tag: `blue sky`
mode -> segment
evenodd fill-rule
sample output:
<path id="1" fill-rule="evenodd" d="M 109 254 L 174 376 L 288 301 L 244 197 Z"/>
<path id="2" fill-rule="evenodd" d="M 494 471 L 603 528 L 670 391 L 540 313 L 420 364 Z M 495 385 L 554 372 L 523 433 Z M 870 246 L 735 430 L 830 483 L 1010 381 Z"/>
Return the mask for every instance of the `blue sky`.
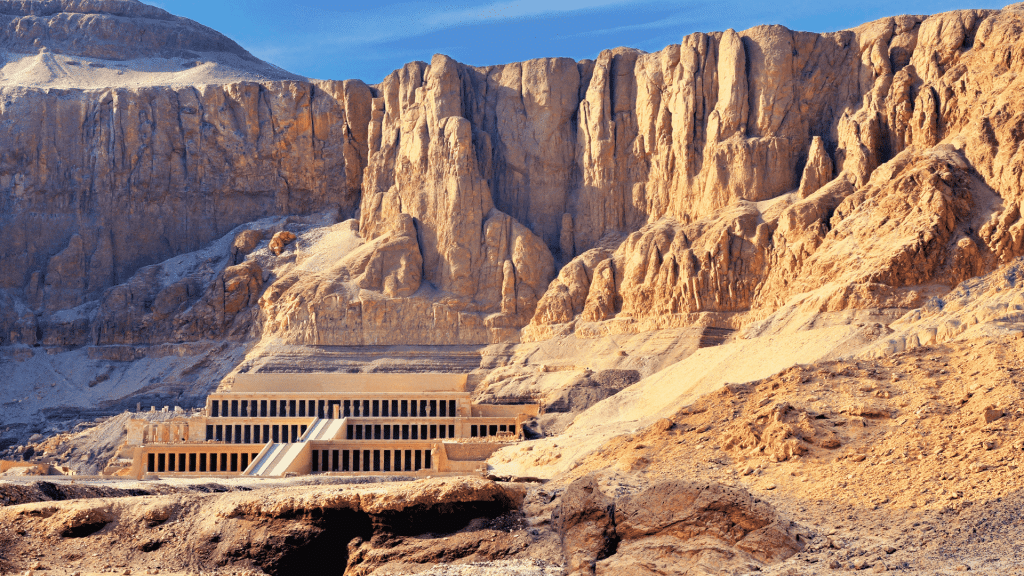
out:
<path id="1" fill-rule="evenodd" d="M 415 0 L 396 1 L 382 0 L 158 0 L 149 2 L 175 14 L 196 20 L 229 36 L 257 56 L 297 74 L 324 79 L 358 78 L 372 84 L 410 60 L 429 60 L 434 53 L 444 53 L 464 63 L 482 66 L 550 56 L 593 59 L 602 49 L 625 45 L 654 52 L 692 32 L 747 28 L 760 24 L 781 24 L 793 29 L 823 32 L 844 29 L 885 16 L 902 13 L 927 14 L 962 8 L 998 8 L 1010 0 L 995 3 L 985 0 L 783 0 L 753 2 L 748 0 L 695 1 L 685 0 L 551 0 L 431 2 Z"/>

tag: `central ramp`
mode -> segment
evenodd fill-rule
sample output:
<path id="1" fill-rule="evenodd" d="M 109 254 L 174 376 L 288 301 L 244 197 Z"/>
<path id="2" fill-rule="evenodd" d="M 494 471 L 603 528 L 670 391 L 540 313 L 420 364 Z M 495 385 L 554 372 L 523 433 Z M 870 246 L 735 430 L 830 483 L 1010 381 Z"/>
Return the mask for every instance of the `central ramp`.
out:
<path id="1" fill-rule="evenodd" d="M 344 428 L 346 419 L 323 419 L 317 418 L 297 442 L 291 443 L 268 443 L 242 475 L 256 477 L 280 477 L 289 472 L 298 472 L 309 468 L 311 455 L 310 441 L 318 441 L 339 439 Z"/>
<path id="2" fill-rule="evenodd" d="M 344 429 L 346 418 L 335 419 L 317 418 L 306 432 L 300 439 L 300 443 L 312 440 L 332 440 L 341 438 L 341 434 Z"/>

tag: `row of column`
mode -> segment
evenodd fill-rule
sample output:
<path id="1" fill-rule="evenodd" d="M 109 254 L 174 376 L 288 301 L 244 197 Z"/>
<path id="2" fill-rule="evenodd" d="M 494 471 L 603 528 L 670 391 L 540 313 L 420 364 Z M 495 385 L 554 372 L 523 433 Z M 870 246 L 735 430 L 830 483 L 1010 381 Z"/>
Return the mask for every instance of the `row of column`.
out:
<path id="1" fill-rule="evenodd" d="M 210 417 L 305 417 L 334 418 L 337 412 L 337 417 L 453 417 L 457 415 L 457 401 L 440 399 L 334 400 L 304 400 L 300 399 L 260 400 L 228 400 L 210 399 Z"/>
<path id="2" fill-rule="evenodd" d="M 346 439 L 351 440 L 410 440 L 455 438 L 455 425 L 419 424 L 396 424 L 392 425 L 386 424 L 356 424 L 347 426 Z"/>
<path id="3" fill-rule="evenodd" d="M 236 444 L 263 444 L 269 442 L 279 443 L 297 442 L 306 431 L 308 426 L 304 424 L 280 425 L 267 425 L 231 424 L 227 425 L 206 425 L 206 441 L 218 441 Z"/>
<path id="4" fill-rule="evenodd" d="M 470 425 L 470 437 L 478 437 L 495 436 L 499 434 L 506 434 L 515 433 L 515 424 L 501 424 L 495 425 Z"/>
<path id="5" fill-rule="evenodd" d="M 416 450 L 391 450 L 387 449 L 361 450 L 326 450 L 312 450 L 312 472 L 326 472 L 330 471 L 351 472 L 381 472 L 418 471 L 424 469 L 433 469 L 432 451 L 428 449 Z"/>
<path id="6" fill-rule="evenodd" d="M 237 453 L 217 452 L 205 453 L 148 453 L 146 472 L 242 472 L 248 467 L 251 459 L 255 459 L 258 453 Z"/>

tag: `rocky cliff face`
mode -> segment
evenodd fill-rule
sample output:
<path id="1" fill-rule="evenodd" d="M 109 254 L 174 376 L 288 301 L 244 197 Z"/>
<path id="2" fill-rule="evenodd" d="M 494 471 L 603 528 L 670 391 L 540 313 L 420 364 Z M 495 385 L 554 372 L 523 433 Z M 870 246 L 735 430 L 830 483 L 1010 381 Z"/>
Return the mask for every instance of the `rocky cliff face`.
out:
<path id="1" fill-rule="evenodd" d="M 469 69 L 445 57 L 437 55 L 430 66 L 411 64 L 388 77 L 377 89 L 369 130 L 369 160 L 361 203 L 360 234 L 365 240 L 379 243 L 376 253 L 390 248 L 389 234 L 416 239 L 408 245 L 409 255 L 384 263 L 383 275 L 394 281 L 383 287 L 387 300 L 361 294 L 357 299 L 329 300 L 331 293 L 320 291 L 324 299 L 310 304 L 318 318 L 308 315 L 321 344 L 375 343 L 458 344 L 516 340 L 516 330 L 530 320 L 538 300 L 553 276 L 553 257 L 540 235 L 496 207 L 492 168 L 486 165 L 489 137 L 461 113 L 476 99 L 472 87 L 466 85 Z M 382 286 L 361 281 L 360 287 L 380 290 Z M 415 262 L 416 273 L 406 273 L 401 269 Z M 358 263 L 352 275 L 362 273 Z"/>
<path id="2" fill-rule="evenodd" d="M 1018 55 L 1024 12 L 1012 7 L 1002 11 L 960 11 L 929 17 L 894 17 L 835 34 L 798 33 L 776 26 L 691 36 L 654 54 L 616 48 L 591 60 L 546 59 L 481 68 L 465 66 L 443 56 L 406 65 L 378 83 L 281 81 L 193 87 L 63 91 L 9 90 L 2 105 L 0 188 L 4 194 L 2 270 L 4 342 L 98 343 L 269 336 L 294 344 L 479 344 L 584 332 L 612 320 L 618 332 L 707 323 L 739 328 L 792 304 L 823 311 L 856 308 L 908 308 L 1017 257 L 1022 251 Z M 359 242 L 315 270 L 294 260 L 282 244 L 283 260 L 248 263 L 242 251 L 192 284 L 170 285 L 134 275 L 144 266 L 202 247 L 240 224 L 266 216 L 316 212 L 336 209 L 336 222 L 356 215 Z M 10 2 L 11 35 L 23 49 L 31 35 L 54 50 L 87 52 L 52 13 L 77 13 L 73 18 L 148 19 L 170 39 L 183 23 L 131 4 L 52 4 L 52 11 Z M 213 36 L 193 40 L 243 59 L 248 56 Z M 156 331 L 133 328 L 163 315 L 177 318 Z"/>
<path id="3" fill-rule="evenodd" d="M 72 308 L 101 296 L 111 286 L 128 280 L 140 267 L 200 248 L 241 223 L 274 214 L 304 213 L 331 207 L 350 214 L 358 202 L 371 90 L 361 83 L 290 83 L 246 84 L 177 89 L 153 88 L 136 90 L 74 91 L 56 94 L 33 90 L 10 94 L 1 109 L 3 150 L 0 185 L 4 191 L 3 246 L 0 250 L 0 288 L 17 293 L 30 308 L 47 313 Z"/>
<path id="4" fill-rule="evenodd" d="M 441 56 L 402 68 L 376 87 L 359 232 L 369 240 L 384 233 L 399 213 L 414 217 L 423 258 L 423 279 L 451 299 L 414 313 L 419 331 L 469 334 L 467 319 L 492 331 L 445 342 L 494 341 L 516 336 L 493 328 L 522 326 L 523 311 L 535 313 L 523 336 L 533 340 L 613 319 L 630 331 L 707 322 L 737 327 L 770 314 L 799 295 L 816 293 L 803 304 L 823 311 L 856 308 L 914 308 L 925 299 L 1020 255 L 1012 231 L 1018 187 L 994 158 L 1015 152 L 1019 138 L 1006 131 L 1016 62 L 1004 46 L 1015 43 L 1022 12 L 1012 9 L 884 19 L 850 31 L 823 35 L 799 33 L 768 25 L 740 33 L 696 34 L 654 55 L 623 49 L 603 52 L 595 61 L 542 60 L 483 68 L 466 67 Z M 541 240 L 562 270 L 545 291 L 514 261 L 502 266 L 506 249 L 494 250 L 492 208 L 507 214 Z M 319 331 L 322 343 L 348 341 L 349 325 Z M 403 305 L 396 305 L 374 322 L 410 322 Z M 518 306 L 498 308 L 514 290 Z M 532 252 L 547 260 L 544 248 L 535 242 Z M 454 304 L 461 320 L 451 321 Z"/>
<path id="5" fill-rule="evenodd" d="M 730 32 L 717 38 L 719 94 L 703 131 L 711 136 L 692 181 L 703 185 L 669 191 L 664 210 L 645 212 L 644 223 L 603 262 L 569 264 L 546 295 L 525 335 L 540 338 L 613 317 L 630 321 L 632 331 L 661 325 L 700 322 L 742 326 L 795 300 L 805 308 L 819 312 L 859 308 L 914 308 L 967 278 L 982 274 L 1020 255 L 1020 181 L 1007 166 L 1019 166 L 1020 131 L 1008 110 L 1018 109 L 1015 71 L 1023 63 L 1013 56 L 1024 13 L 1011 8 L 1003 11 L 963 11 L 923 18 L 900 17 L 871 23 L 852 31 L 810 38 L 773 27 L 743 32 L 735 43 Z M 746 55 L 727 65 L 728 45 Z M 567 268 L 595 271 L 566 277 Z M 632 151 L 652 140 L 632 139 Z M 577 294 L 573 300 L 561 297 L 564 291 Z M 761 145 L 773 151 L 758 156 Z M 754 87 L 773 85 L 762 94 Z M 666 134 L 663 144 L 677 141 Z"/>
<path id="6" fill-rule="evenodd" d="M 291 81 L 294 76 L 260 61 L 227 38 L 196 23 L 133 0 L 1 2 L 5 58 L 0 106 L 0 184 L 4 209 L 1 219 L 0 288 L 14 305 L 4 308 L 0 343 L 78 345 L 102 340 L 103 327 L 90 326 L 99 300 L 132 302 L 149 310 L 155 298 L 139 288 L 138 278 L 105 295 L 105 290 L 130 280 L 143 267 L 204 247 L 242 223 L 277 214 L 299 214 L 330 209 L 349 215 L 357 208 L 365 158 L 372 90 L 360 81 L 334 82 Z M 25 59 L 73 71 L 71 85 L 92 85 L 92 75 L 117 71 L 124 87 L 101 89 L 55 89 L 12 86 Z M 188 86 L 145 85 L 145 80 L 180 83 L 177 75 L 139 78 L 133 63 L 145 58 L 150 67 L 172 66 L 213 70 L 210 76 L 264 81 Z M 116 328 L 127 333 L 134 328 L 129 322 Z M 120 340 L 148 340 L 137 333 Z M 66 73 L 56 85 L 68 85 Z M 75 317 L 74 327 L 63 319 Z"/>

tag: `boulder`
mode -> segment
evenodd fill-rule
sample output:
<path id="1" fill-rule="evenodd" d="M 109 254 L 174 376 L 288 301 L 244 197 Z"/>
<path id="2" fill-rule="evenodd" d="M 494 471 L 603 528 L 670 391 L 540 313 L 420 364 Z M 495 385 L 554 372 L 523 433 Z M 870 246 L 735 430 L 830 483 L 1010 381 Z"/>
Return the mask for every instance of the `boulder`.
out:
<path id="1" fill-rule="evenodd" d="M 251 252 L 258 246 L 259 242 L 263 240 L 265 236 L 265 231 L 249 229 L 241 232 L 235 237 L 232 243 L 231 248 L 232 264 L 238 264 Z"/>
<path id="2" fill-rule="evenodd" d="M 296 235 L 290 231 L 284 230 L 274 234 L 269 243 L 269 249 L 275 256 L 279 256 L 284 251 L 285 247 L 296 239 Z"/>

